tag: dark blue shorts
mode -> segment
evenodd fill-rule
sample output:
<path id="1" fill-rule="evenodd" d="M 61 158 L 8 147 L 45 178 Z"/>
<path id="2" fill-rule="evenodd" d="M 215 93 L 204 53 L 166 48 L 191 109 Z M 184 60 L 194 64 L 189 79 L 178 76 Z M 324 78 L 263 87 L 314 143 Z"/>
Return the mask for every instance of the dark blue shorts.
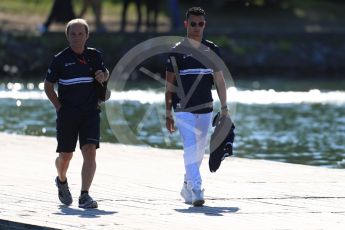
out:
<path id="1" fill-rule="evenodd" d="M 100 110 L 98 109 L 86 112 L 71 108 L 61 107 L 57 114 L 56 125 L 58 146 L 56 152 L 60 153 L 63 152 L 74 152 L 75 150 L 77 141 L 79 135 L 79 140 L 80 148 L 86 144 L 95 144 L 97 149 L 99 147 L 100 131 Z"/>

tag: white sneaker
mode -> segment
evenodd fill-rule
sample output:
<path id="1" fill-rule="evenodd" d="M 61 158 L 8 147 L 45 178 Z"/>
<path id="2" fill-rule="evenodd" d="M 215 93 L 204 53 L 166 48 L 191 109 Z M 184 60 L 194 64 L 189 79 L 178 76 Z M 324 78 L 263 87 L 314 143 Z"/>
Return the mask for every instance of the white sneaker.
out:
<path id="1" fill-rule="evenodd" d="M 190 204 L 192 204 L 192 192 L 190 188 L 188 188 L 187 183 L 188 182 L 184 182 L 180 194 L 185 201 L 185 203 Z"/>
<path id="2" fill-rule="evenodd" d="M 195 183 L 192 189 L 191 188 L 192 192 L 192 202 L 193 206 L 201 206 L 205 203 L 204 196 L 204 189 L 201 189 L 201 183 Z"/>

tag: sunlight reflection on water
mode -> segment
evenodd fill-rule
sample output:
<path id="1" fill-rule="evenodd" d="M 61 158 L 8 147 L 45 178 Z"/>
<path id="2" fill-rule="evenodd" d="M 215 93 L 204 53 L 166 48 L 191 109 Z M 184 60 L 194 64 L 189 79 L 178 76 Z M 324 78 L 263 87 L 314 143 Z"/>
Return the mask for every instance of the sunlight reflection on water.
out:
<path id="1" fill-rule="evenodd" d="M 332 167 L 345 168 L 345 153 L 344 149 L 345 137 L 345 91 L 326 91 L 320 90 L 294 91 L 256 90 L 237 89 L 233 87 L 228 89 L 228 101 L 237 103 L 236 113 L 233 118 L 236 126 L 235 154 L 240 157 L 259 159 L 267 159 L 286 162 Z M 177 132 L 172 135 L 168 134 L 160 121 L 165 120 L 163 116 L 165 112 L 164 103 L 164 92 L 155 90 L 132 90 L 121 92 L 113 92 L 111 100 L 107 102 L 108 106 L 121 107 L 125 113 L 126 120 L 116 120 L 108 121 L 105 112 L 102 113 L 102 141 L 117 142 L 109 126 L 108 122 L 119 126 L 128 125 L 141 141 L 155 147 L 174 148 L 181 148 L 180 138 Z M 23 84 L 19 83 L 0 83 L 0 131 L 4 132 L 21 134 L 55 136 L 55 125 L 56 113 L 43 91 L 43 83 L 36 84 L 32 83 Z M 219 110 L 219 101 L 215 99 L 215 108 Z M 149 108 L 153 109 L 148 116 L 143 117 Z"/>
<path id="2" fill-rule="evenodd" d="M 321 91 L 316 89 L 303 92 L 299 91 L 276 91 L 272 89 L 266 90 L 240 90 L 232 87 L 227 90 L 227 94 L 229 101 L 238 103 L 249 104 L 292 104 L 310 103 L 345 104 L 345 91 Z M 160 103 L 164 102 L 164 92 L 161 92 L 153 90 L 130 90 L 132 91 L 116 92 L 112 92 L 110 101 L 137 101 L 141 103 Z M 43 83 L 41 83 L 37 86 L 42 90 L 21 90 L 22 86 L 15 83 L 8 87 L 9 90 L 0 90 L 0 98 L 24 99 L 41 100 L 47 98 L 43 90 Z M 213 98 L 217 100 L 217 94 L 215 90 L 212 91 Z M 32 88 L 32 85 L 28 85 L 28 88 Z"/>

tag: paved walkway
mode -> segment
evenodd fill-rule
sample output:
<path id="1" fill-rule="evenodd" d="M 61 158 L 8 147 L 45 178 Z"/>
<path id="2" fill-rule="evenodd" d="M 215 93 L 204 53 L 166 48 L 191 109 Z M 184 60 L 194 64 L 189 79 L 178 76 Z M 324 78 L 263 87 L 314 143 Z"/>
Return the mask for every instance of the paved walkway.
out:
<path id="1" fill-rule="evenodd" d="M 68 176 L 74 201 L 70 208 L 59 204 L 54 179 L 56 175 L 54 164 L 55 156 L 55 138 L 49 138 L 0 134 L 0 151 L 1 155 L 0 180 L 0 229 L 23 229 L 28 228 L 47 229 L 51 228 L 62 229 L 182 229 L 195 230 L 206 229 L 210 230 L 241 229 L 345 229 L 345 171 L 341 170 L 280 163 L 267 161 L 242 159 L 238 158 L 227 159 L 216 173 L 212 174 L 208 170 L 206 157 L 201 168 L 204 178 L 206 202 L 204 207 L 196 208 L 183 203 L 179 195 L 180 188 L 182 184 L 183 170 L 181 150 L 165 150 L 142 147 L 127 146 L 116 144 L 103 144 L 98 153 L 98 167 L 90 194 L 99 201 L 99 210 L 82 210 L 77 207 L 77 201 L 80 189 L 80 173 L 82 158 L 80 152 L 76 153 L 71 163 Z"/>

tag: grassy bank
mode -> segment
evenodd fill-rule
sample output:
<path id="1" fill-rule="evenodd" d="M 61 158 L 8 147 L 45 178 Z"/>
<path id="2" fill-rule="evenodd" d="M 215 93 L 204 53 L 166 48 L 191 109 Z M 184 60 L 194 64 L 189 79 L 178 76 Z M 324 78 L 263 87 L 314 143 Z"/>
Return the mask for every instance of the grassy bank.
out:
<path id="1" fill-rule="evenodd" d="M 265 7 L 261 4 L 262 0 L 247 0 L 252 4 L 235 5 L 231 3 L 234 1 L 226 1 L 222 4 L 204 0 L 194 1 L 180 1 L 180 18 L 183 20 L 185 10 L 194 4 L 199 4 L 207 9 L 208 30 L 219 32 L 219 31 L 242 32 L 262 31 L 266 32 L 299 31 L 297 32 L 311 31 L 315 32 L 330 31 L 335 32 L 344 30 L 343 26 L 345 22 L 345 4 L 340 1 L 330 0 L 307 0 L 303 1 L 295 0 L 289 0 L 281 1 L 281 5 L 274 7 Z M 37 31 L 37 26 L 44 22 L 49 13 L 52 6 L 52 0 L 2 0 L 0 3 L 0 30 L 15 31 L 33 32 Z M 121 19 L 122 1 L 118 0 L 102 0 L 103 4 L 103 13 L 102 20 L 109 32 L 119 31 L 119 23 Z M 159 24 L 158 32 L 168 32 L 170 29 L 170 23 L 168 6 L 167 1 L 160 1 L 160 8 L 158 20 Z M 128 17 L 131 24 L 134 24 L 136 19 L 136 11 L 135 6 L 132 2 L 129 7 Z M 73 0 L 74 10 L 78 16 L 82 6 L 82 0 Z M 91 9 L 89 9 L 84 17 L 93 25 L 94 17 Z M 51 29 L 53 31 L 63 31 L 63 26 L 54 24 Z M 144 9 L 142 14 L 144 21 L 146 16 Z M 132 31 L 134 25 L 130 25 L 128 30 Z M 143 25 L 142 32 L 147 31 Z"/>
<path id="2" fill-rule="evenodd" d="M 16 32 L 33 33 L 38 33 L 37 27 L 46 21 L 47 18 L 52 7 L 53 1 L 51 0 L 2 0 L 0 3 L 0 30 L 9 32 L 10 33 Z M 107 31 L 118 31 L 120 26 L 122 7 L 122 1 L 108 0 L 102 0 L 102 21 Z M 136 9 L 134 4 L 130 4 L 128 9 L 127 20 L 128 22 L 127 31 L 133 31 L 135 22 L 137 18 L 136 13 Z M 158 16 L 159 24 L 159 31 L 169 31 L 169 19 L 164 8 L 161 9 Z M 84 16 L 85 19 L 90 23 L 91 31 L 94 30 L 94 15 L 92 10 L 90 7 Z M 80 14 L 82 6 L 82 0 L 75 0 L 73 3 L 74 11 L 77 17 Z M 64 24 L 54 23 L 48 28 L 53 32 L 60 32 L 64 30 Z M 146 20 L 146 15 L 143 13 L 142 17 L 143 21 Z M 144 24 L 141 29 L 144 31 L 146 30 Z"/>
<path id="3" fill-rule="evenodd" d="M 47 13 L 51 9 L 53 2 L 52 0 L 2 0 L 0 3 L 0 12 L 6 13 L 25 14 L 29 14 L 31 15 L 36 14 L 43 15 Z M 116 13 L 120 11 L 121 6 L 120 1 L 116 1 L 102 0 L 103 2 L 104 11 L 105 15 Z M 76 0 L 72 1 L 75 12 L 79 12 L 82 7 L 82 0 Z"/>

